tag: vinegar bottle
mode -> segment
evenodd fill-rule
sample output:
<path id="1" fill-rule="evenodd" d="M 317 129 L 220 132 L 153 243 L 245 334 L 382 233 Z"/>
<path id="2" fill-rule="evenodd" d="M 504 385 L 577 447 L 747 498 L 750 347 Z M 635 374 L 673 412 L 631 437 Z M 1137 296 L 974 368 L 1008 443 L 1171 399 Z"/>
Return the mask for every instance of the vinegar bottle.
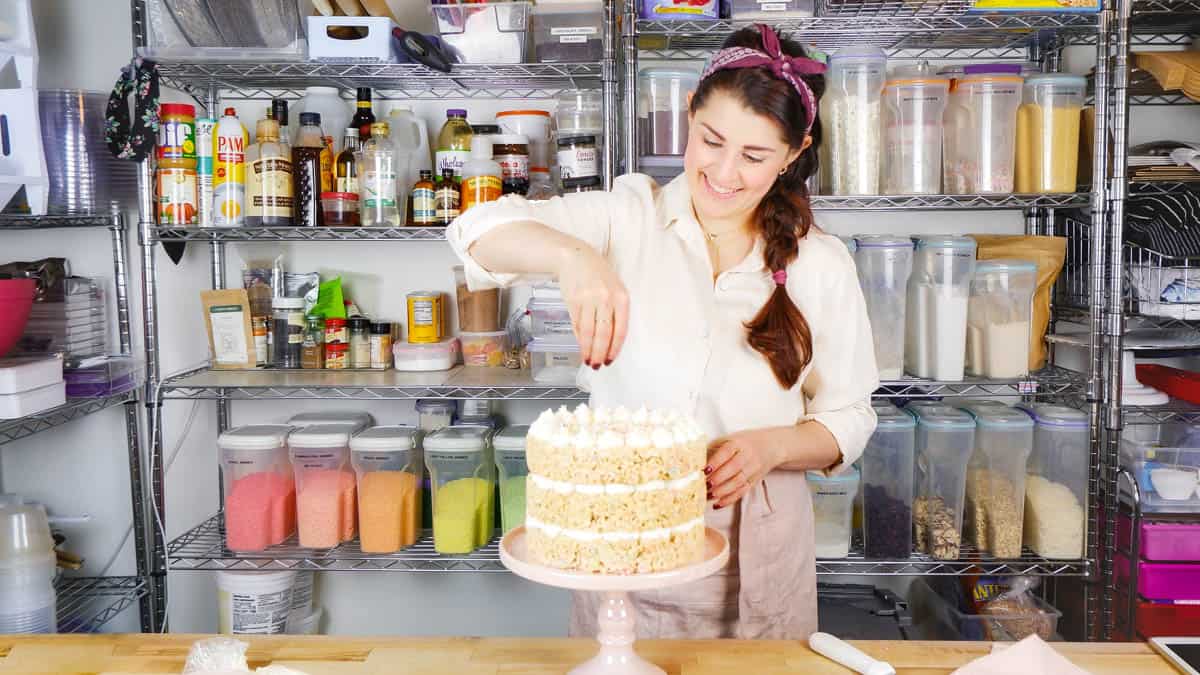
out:
<path id="1" fill-rule="evenodd" d="M 300 118 L 301 126 L 292 153 L 292 160 L 295 209 L 295 224 L 299 226 L 318 226 L 324 224 L 323 215 L 320 202 L 320 195 L 323 190 L 322 183 L 322 154 L 328 152 L 320 128 L 320 115 L 316 113 L 301 113 Z"/>
<path id="2" fill-rule="evenodd" d="M 389 126 L 387 122 L 377 122 L 371 125 L 371 135 L 364 144 L 359 163 L 361 198 L 360 216 L 362 227 L 397 227 L 400 223 L 399 209 L 397 202 L 397 178 L 396 155 L 389 137 Z"/>

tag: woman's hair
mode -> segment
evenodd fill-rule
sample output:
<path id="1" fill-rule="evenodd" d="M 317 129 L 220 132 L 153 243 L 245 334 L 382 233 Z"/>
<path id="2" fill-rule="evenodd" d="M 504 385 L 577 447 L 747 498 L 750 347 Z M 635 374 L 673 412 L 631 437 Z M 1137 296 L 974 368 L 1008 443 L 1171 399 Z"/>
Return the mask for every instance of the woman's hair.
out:
<path id="1" fill-rule="evenodd" d="M 754 221 L 765 243 L 764 262 L 771 272 L 783 271 L 797 255 L 799 241 L 807 235 L 813 224 L 806 181 L 818 168 L 817 150 L 822 138 L 820 119 L 812 119 L 812 143 L 777 179 L 756 209 Z M 698 111 L 715 91 L 733 96 L 745 107 L 776 122 L 781 129 L 790 148 L 801 149 L 805 138 L 805 128 L 817 110 L 808 110 L 801 96 L 792 85 L 762 67 L 719 70 L 701 81 L 691 101 L 691 112 Z M 812 356 L 812 337 L 810 327 L 800 311 L 791 300 L 784 285 L 776 285 L 768 301 L 747 325 L 748 343 L 768 360 L 779 383 L 786 388 L 794 386 Z M 762 49 L 762 39 L 757 28 L 747 27 L 736 32 L 725 41 L 723 48 L 740 47 Z M 821 74 L 802 77 L 818 101 L 824 90 L 824 78 Z M 782 54 L 789 56 L 809 56 L 804 48 L 793 41 L 780 38 Z"/>

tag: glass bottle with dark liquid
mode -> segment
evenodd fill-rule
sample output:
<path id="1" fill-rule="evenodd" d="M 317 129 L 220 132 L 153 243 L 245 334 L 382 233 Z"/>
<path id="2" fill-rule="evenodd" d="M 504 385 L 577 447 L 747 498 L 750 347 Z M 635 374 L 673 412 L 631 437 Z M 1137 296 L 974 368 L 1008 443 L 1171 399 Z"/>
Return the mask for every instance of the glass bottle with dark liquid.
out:
<path id="1" fill-rule="evenodd" d="M 292 165 L 294 181 L 295 224 L 299 226 L 320 226 L 324 224 L 320 200 L 322 190 L 321 163 L 321 156 L 326 150 L 320 125 L 320 114 L 307 112 L 300 115 L 301 126 L 295 144 L 292 149 Z"/>

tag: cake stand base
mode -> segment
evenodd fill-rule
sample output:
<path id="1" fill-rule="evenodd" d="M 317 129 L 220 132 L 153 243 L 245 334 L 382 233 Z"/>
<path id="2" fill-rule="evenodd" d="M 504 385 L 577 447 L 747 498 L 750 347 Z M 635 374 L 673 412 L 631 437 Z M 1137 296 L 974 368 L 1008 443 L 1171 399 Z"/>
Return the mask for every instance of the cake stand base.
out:
<path id="1" fill-rule="evenodd" d="M 525 541 L 525 529 L 522 525 L 505 534 L 500 544 L 500 556 L 502 563 L 518 576 L 543 584 L 568 589 L 604 593 L 604 600 L 598 612 L 599 633 L 597 637 L 600 647 L 598 654 L 570 671 L 568 675 L 665 675 L 665 671 L 640 657 L 634 651 L 636 632 L 635 613 L 628 596 L 629 592 L 663 588 L 698 580 L 717 572 L 727 563 L 729 554 L 728 542 L 722 534 L 706 527 L 704 555 L 701 561 L 679 569 L 655 573 L 631 575 L 605 575 L 570 571 L 547 567 L 530 562 Z"/>

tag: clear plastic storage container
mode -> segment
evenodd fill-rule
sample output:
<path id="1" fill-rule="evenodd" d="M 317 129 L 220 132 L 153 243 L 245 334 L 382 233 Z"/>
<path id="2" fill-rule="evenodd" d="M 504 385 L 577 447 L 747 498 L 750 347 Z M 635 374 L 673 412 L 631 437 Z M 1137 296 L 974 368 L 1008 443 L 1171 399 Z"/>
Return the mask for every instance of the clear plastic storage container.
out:
<path id="1" fill-rule="evenodd" d="M 960 381 L 964 374 L 969 288 L 974 275 L 976 244 L 969 236 L 924 236 L 918 239 L 912 273 L 909 278 L 907 289 L 905 352 L 905 370 L 914 376 L 942 381 Z"/>
<path id="2" fill-rule="evenodd" d="M 300 546 L 307 548 L 325 549 L 334 547 L 355 537 L 357 533 L 357 510 L 356 477 L 349 461 L 349 444 L 351 435 L 359 429 L 353 424 L 319 424 L 296 430 L 287 439 L 296 479 L 297 520 Z"/>
<path id="3" fill-rule="evenodd" d="M 503 367 L 505 361 L 507 332 L 503 330 L 498 331 L 478 332 L 460 332 L 459 338 L 462 344 L 463 360 L 465 366 Z"/>
<path id="4" fill-rule="evenodd" d="M 878 421 L 876 429 L 869 441 L 861 459 L 863 494 L 863 528 L 864 550 L 866 558 L 904 560 L 912 553 L 912 510 L 916 421 L 912 415 L 891 405 L 875 406 Z"/>
<path id="5" fill-rule="evenodd" d="M 459 338 L 455 337 L 432 343 L 412 343 L 401 341 L 395 342 L 392 347 L 393 357 L 393 366 L 397 371 L 414 372 L 443 371 L 453 368 L 459 362 L 460 348 Z"/>
<path id="6" fill-rule="evenodd" d="M 905 347 L 904 342 L 907 286 L 913 263 L 913 245 L 911 239 L 905 236 L 883 235 L 859 235 L 854 238 L 857 244 L 854 254 L 858 276 L 866 304 L 872 332 L 880 380 L 893 380 L 903 375 Z"/>
<path id="7" fill-rule="evenodd" d="M 757 19 L 774 20 L 792 17 L 804 17 L 813 16 L 814 10 L 814 0 L 730 0 L 730 18 L 734 20 L 748 20 Z"/>
<path id="8" fill-rule="evenodd" d="M 554 115 L 555 124 L 559 137 L 587 134 L 601 134 L 603 127 L 603 105 L 602 92 L 594 89 L 577 89 L 566 91 L 559 95 Z"/>
<path id="9" fill-rule="evenodd" d="M 544 343 L 538 340 L 533 340 L 526 347 L 531 357 L 533 380 L 538 383 L 568 386 L 574 385 L 581 365 L 581 354 L 577 344 L 566 344 Z"/>
<path id="10" fill-rule="evenodd" d="M 453 424 L 457 406 L 455 400 L 427 399 L 418 399 L 415 404 L 415 409 L 418 415 L 418 427 L 422 433 L 431 433 Z"/>
<path id="11" fill-rule="evenodd" d="M 31 633 L 57 633 L 57 610 L 56 593 L 53 583 L 56 573 L 55 544 L 45 509 L 42 505 L 28 502 L 19 495 L 0 495 L 0 595 L 0 634 Z"/>
<path id="12" fill-rule="evenodd" d="M 853 507 L 859 484 L 859 472 L 854 466 L 833 476 L 825 476 L 823 472 L 807 471 L 808 486 L 811 493 L 814 521 L 815 556 L 819 558 L 845 558 L 849 555 Z"/>
<path id="13" fill-rule="evenodd" d="M 568 308 L 565 302 L 531 298 L 527 306 L 531 317 L 533 338 L 548 344 L 577 344 L 571 319 Z"/>
<path id="14" fill-rule="evenodd" d="M 457 554 L 468 553 L 487 544 L 492 537 L 494 526 L 495 467 L 490 444 L 491 430 L 483 426 L 450 426 L 424 437 L 424 457 L 430 474 L 432 489 L 433 522 L 435 551 L 444 554 Z"/>
<path id="15" fill-rule="evenodd" d="M 285 425 L 252 425 L 235 428 L 221 434 L 218 439 L 224 500 L 223 507 L 227 549 L 238 552 L 261 551 L 272 545 L 280 544 L 296 531 L 296 492 L 292 466 L 288 454 L 287 437 L 293 428 Z"/>
<path id="16" fill-rule="evenodd" d="M 104 397 L 120 394 L 137 388 L 144 382 L 145 370 L 144 360 L 138 357 L 128 356 L 107 356 L 65 364 L 63 371 L 66 395 L 71 398 Z"/>
<path id="17" fill-rule="evenodd" d="M 529 471 L 526 459 L 526 438 L 529 429 L 529 425 L 507 426 L 494 436 L 493 443 L 496 464 L 499 472 L 499 488 L 501 511 L 502 532 L 506 533 L 512 529 L 524 523 L 526 498 L 526 482 Z"/>
<path id="18" fill-rule="evenodd" d="M 1131 472 L 1138 484 L 1143 510 L 1149 512 L 1163 511 L 1200 512 L 1200 437 L 1185 428 L 1168 427 L 1164 425 L 1163 436 L 1159 441 L 1136 441 L 1123 438 L 1121 450 L 1121 466 Z"/>
<path id="19" fill-rule="evenodd" d="M 1033 447 L 1034 423 L 1026 412 L 1008 407 L 978 406 L 971 411 L 976 418 L 975 447 L 967 470 L 965 537 L 978 551 L 996 558 L 1020 558 L 1022 550 L 1025 497 L 1026 464 Z"/>
<path id="20" fill-rule="evenodd" d="M 512 64 L 521 63 L 526 52 L 526 42 L 531 11 L 531 2 L 514 0 L 503 2 L 486 2 L 465 4 L 431 5 L 438 32 L 442 40 L 457 51 L 463 63 Z"/>
<path id="21" fill-rule="evenodd" d="M 177 0 L 146 0 L 143 26 L 146 33 L 146 46 L 138 48 L 138 55 L 154 59 L 174 59 L 240 61 L 303 61 L 306 55 L 307 43 L 303 30 L 303 11 L 308 3 L 301 2 L 264 0 L 210 3 L 207 9 L 200 3 L 182 3 Z"/>
<path id="22" fill-rule="evenodd" d="M 288 419 L 287 424 L 293 427 L 302 428 L 320 424 L 353 424 L 355 432 L 374 425 L 375 421 L 372 415 L 365 411 L 320 411 L 316 412 L 299 413 Z"/>
<path id="23" fill-rule="evenodd" d="M 927 76 L 919 71 L 910 75 L 900 75 L 886 81 L 883 92 L 883 134 L 882 189 L 884 194 L 940 194 L 942 187 L 942 159 L 943 119 L 950 84 L 948 79 Z"/>
<path id="24" fill-rule="evenodd" d="M 365 553 L 391 553 L 414 544 L 421 533 L 424 466 L 421 450 L 418 445 L 418 431 L 415 427 L 399 425 L 374 427 L 361 432 L 350 439 L 351 462 L 357 476 L 358 514 L 361 550 Z"/>
<path id="25" fill-rule="evenodd" d="M 964 411 L 942 406 L 919 408 L 918 413 L 913 520 L 916 550 L 938 559 L 954 560 L 959 557 L 962 538 L 966 469 L 974 449 L 975 422 L 971 415 Z"/>
<path id="26" fill-rule="evenodd" d="M 1023 193 L 1053 193 L 1072 192 L 1076 191 L 1081 117 L 1087 84 L 1085 77 L 1066 74 L 1048 73 L 1029 77 L 1024 81 L 1023 101 L 1018 111 L 1016 151 L 1016 191 Z"/>
<path id="27" fill-rule="evenodd" d="M 1050 559 L 1077 559 L 1083 557 L 1086 538 L 1088 481 L 1090 462 L 1090 422 L 1088 414 L 1069 407 L 1046 404 L 1035 404 L 1024 409 L 1034 418 L 1034 448 L 1027 464 L 1024 542 L 1037 554 Z"/>
<path id="28" fill-rule="evenodd" d="M 683 156 L 688 136 L 688 94 L 694 92 L 699 82 L 699 74 L 695 71 L 672 68 L 646 68 L 639 73 L 639 94 L 638 131 L 643 155 L 662 156 Z"/>
<path id="29" fill-rule="evenodd" d="M 825 93 L 820 103 L 820 113 L 828 161 L 822 163 L 826 165 L 829 193 L 836 195 L 873 195 L 879 193 L 879 183 L 881 147 L 881 101 L 886 72 L 887 56 L 880 48 L 872 46 L 842 47 L 829 58 Z"/>
<path id="30" fill-rule="evenodd" d="M 1025 376 L 1029 371 L 1029 358 L 1031 346 L 1032 301 L 1037 282 L 1037 267 L 1034 262 L 1021 260 L 989 260 L 977 262 L 971 283 L 967 322 L 966 351 L 966 373 L 991 378 L 1015 378 Z"/>
<path id="31" fill-rule="evenodd" d="M 1003 194 L 1013 192 L 1017 110 L 1021 102 L 1023 81 L 1020 76 L 978 72 L 956 80 L 945 116 L 944 181 L 946 192 L 952 194 Z"/>
<path id="32" fill-rule="evenodd" d="M 578 62 L 599 61 L 603 55 L 602 33 L 603 19 L 603 0 L 539 0 L 532 11 L 534 54 L 536 61 L 543 63 Z"/>

